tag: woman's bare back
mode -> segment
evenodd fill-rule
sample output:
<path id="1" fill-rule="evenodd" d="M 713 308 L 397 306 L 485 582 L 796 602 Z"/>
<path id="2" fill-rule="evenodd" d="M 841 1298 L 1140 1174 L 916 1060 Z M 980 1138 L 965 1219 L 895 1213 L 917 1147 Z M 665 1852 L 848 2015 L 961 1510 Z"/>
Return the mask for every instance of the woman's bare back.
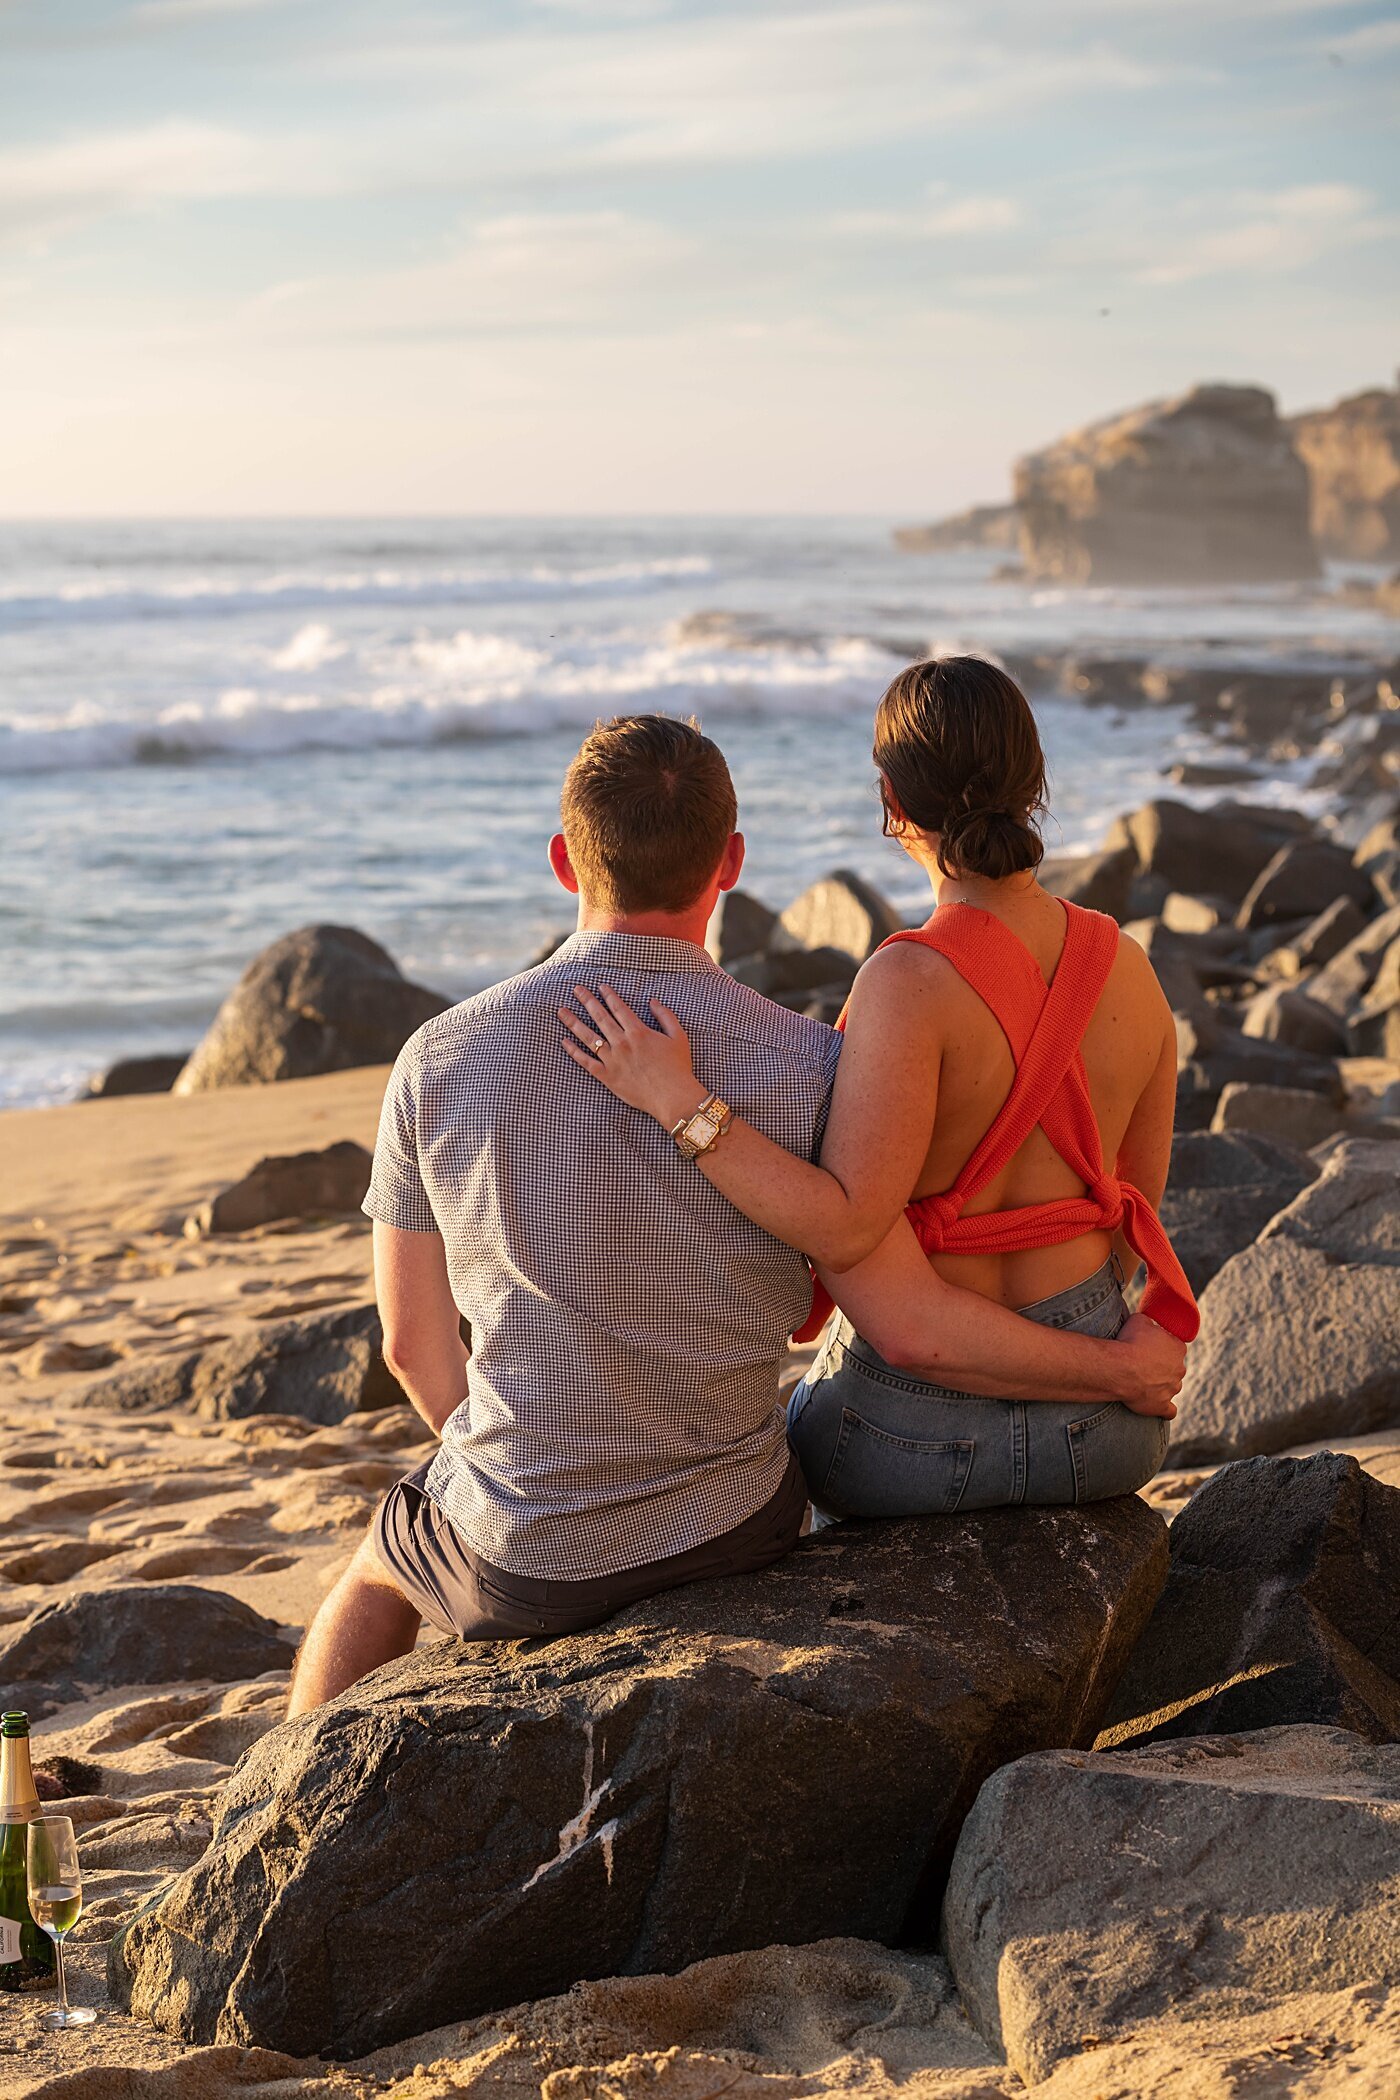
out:
<path id="1" fill-rule="evenodd" d="M 1145 953 L 1129 939 L 1120 939 L 1118 954 L 1081 1045 L 1105 1163 L 1111 1172 L 1131 1137 L 1137 1157 L 1125 1163 L 1153 1202 L 1159 1197 L 1169 1155 L 1175 1072 L 1174 1032 L 1169 1011 Z M 930 950 L 918 950 L 921 966 L 937 979 L 937 1037 L 929 1052 L 939 1060 L 937 1109 L 930 1146 L 914 1192 L 917 1197 L 949 1189 L 1008 1098 L 1016 1066 L 997 1019 L 946 958 Z M 1113 1247 L 1110 1233 L 1098 1232 L 1058 1245 L 998 1255 L 938 1255 L 934 1265 L 945 1279 L 1009 1305 L 1023 1306 L 1069 1287 L 1103 1265 Z M 968 1216 L 1085 1194 L 1084 1186 L 1037 1128 L 997 1179 L 967 1203 Z M 993 885 L 980 903 L 1025 945 L 1048 984 L 1063 952 L 1067 923 L 1064 905 L 1035 886 Z"/>

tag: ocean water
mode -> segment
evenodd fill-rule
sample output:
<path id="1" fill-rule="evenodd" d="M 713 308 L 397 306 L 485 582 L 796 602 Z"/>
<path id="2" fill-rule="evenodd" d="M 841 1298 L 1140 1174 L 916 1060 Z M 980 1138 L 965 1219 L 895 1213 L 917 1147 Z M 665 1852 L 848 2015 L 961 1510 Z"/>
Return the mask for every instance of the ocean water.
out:
<path id="1" fill-rule="evenodd" d="M 779 906 L 832 865 L 854 866 L 914 911 L 922 892 L 899 850 L 881 838 L 868 748 L 874 702 L 901 661 L 937 648 L 1093 651 L 1274 660 L 1393 642 L 1394 627 L 1314 591 L 1067 592 L 998 581 L 994 554 L 900 555 L 885 521 L 662 520 L 56 524 L 0 526 L 0 1104 L 63 1099 L 115 1055 L 192 1045 L 250 956 L 280 933 L 317 918 L 354 924 L 383 942 L 409 973 L 458 997 L 519 967 L 571 914 L 543 859 L 565 763 L 597 717 L 648 709 L 697 714 L 730 755 L 749 844 L 748 886 Z M 1158 789 L 1162 770 L 1206 741 L 1172 710 L 1091 711 L 1051 691 L 1034 693 L 1053 766 L 1052 852 L 1095 844 L 1110 816 Z"/>

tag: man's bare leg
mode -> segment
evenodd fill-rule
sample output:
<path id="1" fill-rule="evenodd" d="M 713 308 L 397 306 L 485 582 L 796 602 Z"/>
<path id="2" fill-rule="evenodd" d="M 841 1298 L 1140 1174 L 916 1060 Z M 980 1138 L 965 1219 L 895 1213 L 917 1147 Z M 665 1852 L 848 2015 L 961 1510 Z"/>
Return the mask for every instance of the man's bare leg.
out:
<path id="1" fill-rule="evenodd" d="M 421 1623 L 420 1614 L 395 1585 L 367 1533 L 348 1566 L 317 1611 L 306 1634 L 294 1668 L 288 1711 L 289 1717 L 297 1716 L 331 1699 L 377 1667 L 413 1649 Z"/>

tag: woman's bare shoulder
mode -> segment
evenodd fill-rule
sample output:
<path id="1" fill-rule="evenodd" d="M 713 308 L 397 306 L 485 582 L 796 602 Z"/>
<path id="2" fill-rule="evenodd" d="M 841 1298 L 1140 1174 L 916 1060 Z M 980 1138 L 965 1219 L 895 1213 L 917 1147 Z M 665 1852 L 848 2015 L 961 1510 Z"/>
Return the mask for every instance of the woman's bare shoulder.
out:
<path id="1" fill-rule="evenodd" d="M 1109 982 L 1117 993 L 1136 1010 L 1158 1017 L 1169 1015 L 1169 1009 L 1157 975 L 1147 951 L 1134 936 L 1120 929 L 1116 956 L 1110 973 Z"/>

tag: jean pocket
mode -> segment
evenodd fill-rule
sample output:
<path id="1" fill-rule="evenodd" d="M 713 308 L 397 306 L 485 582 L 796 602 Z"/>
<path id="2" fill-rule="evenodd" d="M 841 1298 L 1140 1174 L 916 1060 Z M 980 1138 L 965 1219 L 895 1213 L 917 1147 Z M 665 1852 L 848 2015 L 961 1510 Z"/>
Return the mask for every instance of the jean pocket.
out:
<path id="1" fill-rule="evenodd" d="M 850 1408 L 843 1408 L 840 1435 L 821 1491 L 820 1502 L 842 1514 L 852 1516 L 883 1516 L 951 1513 L 956 1510 L 966 1487 L 976 1447 L 974 1440 L 918 1440 L 877 1427 Z"/>
<path id="2" fill-rule="evenodd" d="M 1158 1472 L 1165 1454 L 1169 1436 L 1168 1424 L 1162 1418 L 1140 1415 L 1115 1402 L 1066 1426 L 1077 1504 L 1138 1492 Z"/>

